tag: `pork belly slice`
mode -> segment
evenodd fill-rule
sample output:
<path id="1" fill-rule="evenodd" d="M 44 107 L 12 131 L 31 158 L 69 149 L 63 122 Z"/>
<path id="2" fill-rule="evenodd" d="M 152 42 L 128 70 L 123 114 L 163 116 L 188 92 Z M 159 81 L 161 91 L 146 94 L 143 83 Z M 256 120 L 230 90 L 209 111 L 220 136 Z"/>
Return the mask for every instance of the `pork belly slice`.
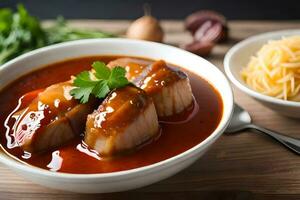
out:
<path id="1" fill-rule="evenodd" d="M 127 87 L 117 89 L 111 92 L 98 109 L 88 116 L 86 124 L 86 131 L 84 141 L 89 147 L 95 150 L 102 156 L 109 157 L 125 151 L 132 150 L 157 136 L 159 130 L 159 126 L 156 111 L 152 99 L 148 97 L 144 91 L 134 86 L 125 86 Z"/>
<path id="2" fill-rule="evenodd" d="M 94 100 L 86 104 L 80 104 L 70 96 L 69 92 L 73 87 L 70 81 L 66 82 L 55 84 L 47 88 L 42 92 L 38 94 L 36 98 L 25 108 L 14 114 L 16 121 L 14 125 L 12 134 L 15 139 L 17 146 L 21 146 L 25 151 L 34 152 L 44 151 L 64 144 L 84 131 L 85 120 L 88 114 L 92 112 L 96 104 Z"/>
<path id="3" fill-rule="evenodd" d="M 166 63 L 161 60 L 155 62 L 149 63 L 139 59 L 125 58 L 121 58 L 110 62 L 108 65 L 111 66 L 122 66 L 126 67 L 127 74 L 127 78 L 137 86 L 145 90 L 148 95 L 152 97 L 156 108 L 157 113 L 159 117 L 166 117 L 174 115 L 182 112 L 191 106 L 193 102 L 193 96 L 190 84 L 187 75 L 183 72 L 179 70 L 168 67 Z"/>

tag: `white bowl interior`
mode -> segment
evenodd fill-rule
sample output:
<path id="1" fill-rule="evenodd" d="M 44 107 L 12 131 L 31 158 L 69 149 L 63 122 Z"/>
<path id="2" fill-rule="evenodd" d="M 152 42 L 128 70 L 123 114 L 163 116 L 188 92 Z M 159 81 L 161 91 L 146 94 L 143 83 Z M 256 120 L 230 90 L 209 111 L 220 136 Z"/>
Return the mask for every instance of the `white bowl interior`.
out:
<path id="1" fill-rule="evenodd" d="M 0 89 L 19 77 L 25 74 L 51 63 L 71 58 L 95 55 L 113 55 L 136 56 L 154 59 L 163 59 L 170 63 L 178 65 L 201 76 L 217 89 L 221 96 L 223 101 L 223 116 L 217 128 L 206 140 L 185 152 L 166 160 L 152 165 L 131 170 L 104 174 L 91 174 L 87 175 L 77 174 L 55 173 L 29 166 L 24 165 L 0 154 L 0 161 L 19 171 L 33 174 L 35 176 L 55 177 L 56 181 L 70 179 L 85 180 L 99 178 L 103 178 L 110 181 L 112 177 L 124 178 L 128 178 L 128 175 L 135 175 L 144 173 L 148 170 L 160 170 L 166 167 L 174 166 L 176 163 L 185 162 L 200 156 L 221 134 L 225 129 L 229 122 L 233 108 L 233 95 L 229 84 L 222 72 L 209 62 L 198 56 L 177 48 L 157 43 L 123 39 L 90 39 L 64 43 L 43 48 L 30 52 L 4 64 L 0 69 Z M 44 183 L 44 184 L 54 188 L 56 186 Z"/>

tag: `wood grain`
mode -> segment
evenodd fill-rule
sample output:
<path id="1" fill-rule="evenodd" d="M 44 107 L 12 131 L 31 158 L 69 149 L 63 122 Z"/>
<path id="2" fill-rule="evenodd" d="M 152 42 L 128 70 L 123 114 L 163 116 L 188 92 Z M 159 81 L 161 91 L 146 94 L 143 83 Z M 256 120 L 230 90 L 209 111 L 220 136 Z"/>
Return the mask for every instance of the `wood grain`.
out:
<path id="1" fill-rule="evenodd" d="M 204 156 L 189 168 L 168 179 L 141 189 L 121 193 L 88 195 L 69 193 L 46 188 L 30 183 L 0 164 L 0 199 L 93 199 L 188 199 L 235 199 L 239 200 L 258 199 L 300 199 L 300 161 L 299 157 L 279 145 L 265 136 L 249 132 L 246 132 L 234 135 L 223 135 Z M 300 22 L 247 21 L 233 21 L 229 23 L 230 31 L 230 39 L 227 43 L 221 44 L 215 47 L 211 56 L 206 58 L 223 70 L 222 62 L 226 52 L 232 45 L 245 38 L 260 33 L 276 30 L 300 28 Z M 300 121 L 283 117 L 266 108 L 234 88 L 235 101 L 250 112 L 256 124 L 296 137 L 300 137 Z M 166 32 L 165 42 L 174 46 L 191 41 L 191 36 L 184 30 L 182 21 L 163 21 L 163 26 Z M 123 35 L 130 21 L 111 21 L 89 20 L 81 21 L 72 21 L 73 26 L 107 30 L 119 34 Z M 52 22 L 45 22 L 46 26 Z"/>

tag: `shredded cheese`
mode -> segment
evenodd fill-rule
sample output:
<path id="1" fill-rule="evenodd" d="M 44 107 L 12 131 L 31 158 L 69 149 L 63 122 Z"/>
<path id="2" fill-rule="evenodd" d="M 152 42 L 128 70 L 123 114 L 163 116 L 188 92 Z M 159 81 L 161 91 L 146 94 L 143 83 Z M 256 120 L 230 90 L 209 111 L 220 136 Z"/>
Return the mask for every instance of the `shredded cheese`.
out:
<path id="1" fill-rule="evenodd" d="M 300 101 L 300 36 L 293 36 L 289 37 L 285 37 L 280 40 L 273 40 L 262 46 L 262 47 L 256 54 L 256 56 L 251 57 L 249 62 L 247 66 L 241 71 L 241 75 L 246 84 L 250 86 L 253 89 L 263 94 L 282 99 L 287 100 L 296 101 Z"/>

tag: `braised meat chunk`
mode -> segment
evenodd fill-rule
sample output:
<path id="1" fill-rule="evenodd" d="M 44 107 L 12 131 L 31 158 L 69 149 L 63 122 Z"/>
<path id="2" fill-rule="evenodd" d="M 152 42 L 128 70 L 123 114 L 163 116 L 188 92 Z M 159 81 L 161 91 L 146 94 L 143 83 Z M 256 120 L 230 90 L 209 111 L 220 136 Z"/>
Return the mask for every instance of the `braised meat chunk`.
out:
<path id="1" fill-rule="evenodd" d="M 88 116 L 86 124 L 86 131 L 84 140 L 87 145 L 97 151 L 101 156 L 111 156 L 127 150 L 131 150 L 154 138 L 159 133 L 159 126 L 154 105 L 152 101 L 143 90 L 133 86 L 125 86 L 127 87 L 117 89 L 111 92 L 99 107 L 98 109 Z"/>
<path id="2" fill-rule="evenodd" d="M 122 66 L 126 68 L 127 74 L 126 73 L 127 78 L 137 86 L 144 90 L 149 96 L 153 98 L 157 113 L 159 117 L 165 117 L 174 115 L 179 113 L 183 111 L 193 104 L 193 96 L 190 84 L 187 75 L 183 72 L 177 69 L 172 68 L 167 65 L 165 61 L 161 60 L 154 62 L 150 62 L 148 63 L 144 60 L 129 58 L 119 58 L 109 63 L 108 66 Z"/>
<path id="3" fill-rule="evenodd" d="M 88 104 L 80 104 L 70 96 L 69 91 L 73 88 L 72 83 L 69 81 L 52 85 L 47 88 L 38 94 L 36 98 L 26 107 L 14 113 L 14 117 L 16 120 L 12 129 L 11 135 L 14 139 L 15 143 L 20 146 L 25 150 L 29 152 L 35 152 L 44 151 L 64 144 L 72 139 L 84 131 L 84 123 L 88 114 L 92 112 L 95 106 L 95 100 L 91 100 Z"/>

